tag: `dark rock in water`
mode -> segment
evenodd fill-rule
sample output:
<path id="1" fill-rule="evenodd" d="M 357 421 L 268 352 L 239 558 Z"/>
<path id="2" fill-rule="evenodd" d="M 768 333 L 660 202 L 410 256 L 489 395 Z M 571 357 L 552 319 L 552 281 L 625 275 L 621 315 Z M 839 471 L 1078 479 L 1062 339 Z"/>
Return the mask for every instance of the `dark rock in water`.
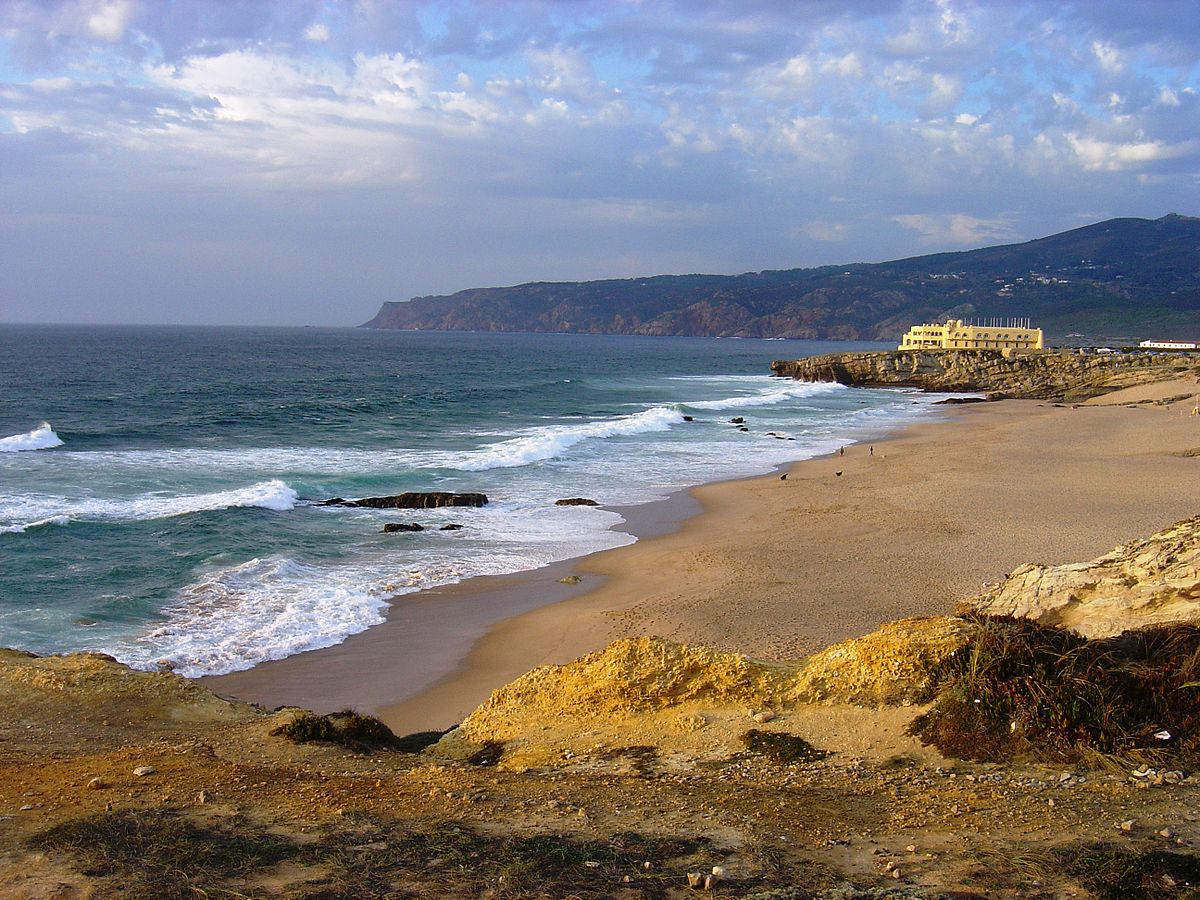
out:
<path id="1" fill-rule="evenodd" d="M 739 425 L 744 424 L 745 420 L 744 417 L 738 416 L 739 417 L 734 417 L 729 420 L 731 424 Z"/>
<path id="2" fill-rule="evenodd" d="M 570 498 L 560 499 L 556 501 L 555 505 L 560 506 L 600 506 L 597 501 L 587 498 L 576 497 L 578 498 Z"/>
<path id="3" fill-rule="evenodd" d="M 749 428 L 745 426 L 741 426 L 737 429 L 741 432 L 749 432 Z"/>
<path id="4" fill-rule="evenodd" d="M 458 523 L 449 523 L 442 526 L 439 530 L 444 531 L 451 531 L 460 530 L 464 528 L 464 526 Z"/>
<path id="5" fill-rule="evenodd" d="M 691 422 L 694 421 L 694 417 L 689 415 L 685 415 L 684 417 L 683 415 L 683 421 L 687 422 Z"/>
<path id="6" fill-rule="evenodd" d="M 479 507 L 488 503 L 487 495 L 479 493 L 420 492 L 406 492 L 395 496 L 362 498 L 358 500 L 346 500 L 342 498 L 332 498 L 321 505 L 360 507 L 380 509 L 425 509 L 452 506 Z"/>
<path id="7" fill-rule="evenodd" d="M 424 526 L 417 523 L 386 523 L 382 529 L 384 533 L 403 532 L 419 532 L 424 530 Z"/>

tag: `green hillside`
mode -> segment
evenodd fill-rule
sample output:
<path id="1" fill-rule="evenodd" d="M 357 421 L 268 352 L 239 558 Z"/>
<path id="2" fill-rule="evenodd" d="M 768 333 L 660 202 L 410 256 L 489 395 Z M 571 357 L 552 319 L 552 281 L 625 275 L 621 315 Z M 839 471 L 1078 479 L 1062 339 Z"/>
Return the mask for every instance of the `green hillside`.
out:
<path id="1" fill-rule="evenodd" d="M 469 289 L 452 295 L 419 297 L 403 302 L 387 302 L 365 327 L 434 330 L 559 332 L 877 340 L 896 340 L 911 323 L 946 318 L 1029 317 L 1055 341 L 1072 334 L 1106 342 L 1159 336 L 1200 339 L 1200 219 L 1172 214 L 1155 220 L 1128 218 L 1114 219 L 1024 243 L 930 255 L 881 263 L 770 271 L 733 276 L 687 275 L 556 283 L 539 282 L 507 287 Z"/>

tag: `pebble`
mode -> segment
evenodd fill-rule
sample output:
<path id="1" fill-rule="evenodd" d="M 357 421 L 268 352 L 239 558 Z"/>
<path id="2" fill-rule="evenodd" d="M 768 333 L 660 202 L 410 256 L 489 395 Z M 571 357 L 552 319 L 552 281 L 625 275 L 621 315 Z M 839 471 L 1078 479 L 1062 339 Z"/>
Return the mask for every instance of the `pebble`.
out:
<path id="1" fill-rule="evenodd" d="M 133 774 L 138 777 L 143 777 L 155 774 L 156 770 L 153 766 L 140 766 L 133 769 Z"/>
<path id="2" fill-rule="evenodd" d="M 776 717 L 775 713 L 769 710 L 763 710 L 753 715 L 752 717 L 755 722 L 762 724 L 769 722 L 775 719 Z"/>
<path id="3" fill-rule="evenodd" d="M 87 788 L 93 790 L 100 790 L 109 787 L 108 783 L 99 777 L 94 777 L 88 781 Z"/>
<path id="4" fill-rule="evenodd" d="M 688 884 L 690 888 L 697 889 L 702 887 L 704 882 L 704 873 L 698 872 L 689 872 L 687 875 Z"/>
<path id="5" fill-rule="evenodd" d="M 205 804 L 210 803 L 213 799 L 213 795 L 207 790 L 201 789 L 197 796 L 197 802 L 200 804 Z"/>
<path id="6" fill-rule="evenodd" d="M 25 804 L 20 807 L 20 811 L 31 811 L 34 807 L 29 804 Z"/>
<path id="7" fill-rule="evenodd" d="M 1173 839 L 1175 836 L 1175 832 L 1169 827 L 1165 827 L 1157 832 L 1160 837 L 1167 839 Z"/>
<path id="8" fill-rule="evenodd" d="M 1136 826 L 1136 820 L 1130 819 L 1121 822 L 1118 827 L 1121 830 L 1125 832 L 1132 832 Z"/>

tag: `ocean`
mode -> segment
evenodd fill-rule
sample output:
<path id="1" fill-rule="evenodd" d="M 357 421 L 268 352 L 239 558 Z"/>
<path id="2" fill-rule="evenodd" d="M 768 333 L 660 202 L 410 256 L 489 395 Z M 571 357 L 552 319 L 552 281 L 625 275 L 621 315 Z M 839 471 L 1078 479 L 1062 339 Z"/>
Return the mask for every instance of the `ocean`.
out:
<path id="1" fill-rule="evenodd" d="M 615 507 L 653 502 L 695 484 L 769 472 L 782 463 L 822 454 L 934 414 L 934 396 L 903 390 L 871 390 L 779 380 L 768 376 L 770 360 L 881 346 L 873 344 L 569 335 L 420 333 L 346 329 L 0 326 L 0 606 L 0 645 L 44 653 L 99 650 L 141 669 L 168 663 L 185 676 L 225 673 L 334 643 L 382 621 L 387 608 L 415 591 L 480 575 L 518 572 L 632 542 Z M 321 506 L 323 499 L 390 495 L 410 490 L 481 491 L 491 499 L 485 507 L 406 511 Z M 421 533 L 382 533 L 388 522 L 421 523 Z M 602 507 L 558 507 L 555 499 L 594 498 Z M 743 416 L 748 432 L 730 422 Z"/>

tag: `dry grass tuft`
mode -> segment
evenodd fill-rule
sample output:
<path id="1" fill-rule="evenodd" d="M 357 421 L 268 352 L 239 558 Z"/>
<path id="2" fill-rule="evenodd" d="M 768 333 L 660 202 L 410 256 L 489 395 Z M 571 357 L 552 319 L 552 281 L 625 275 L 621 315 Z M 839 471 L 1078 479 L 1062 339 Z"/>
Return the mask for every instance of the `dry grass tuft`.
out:
<path id="1" fill-rule="evenodd" d="M 1007 617 L 973 616 L 978 628 L 965 647 L 942 662 L 934 676 L 933 708 L 913 722 L 910 732 L 949 756 L 980 760 L 1004 760 L 1023 753 L 1045 758 L 1078 760 L 1104 754 L 1160 760 L 1192 760 L 1200 747 L 1200 628 L 1192 625 L 1159 626 L 1090 641 L 1064 629 Z"/>

